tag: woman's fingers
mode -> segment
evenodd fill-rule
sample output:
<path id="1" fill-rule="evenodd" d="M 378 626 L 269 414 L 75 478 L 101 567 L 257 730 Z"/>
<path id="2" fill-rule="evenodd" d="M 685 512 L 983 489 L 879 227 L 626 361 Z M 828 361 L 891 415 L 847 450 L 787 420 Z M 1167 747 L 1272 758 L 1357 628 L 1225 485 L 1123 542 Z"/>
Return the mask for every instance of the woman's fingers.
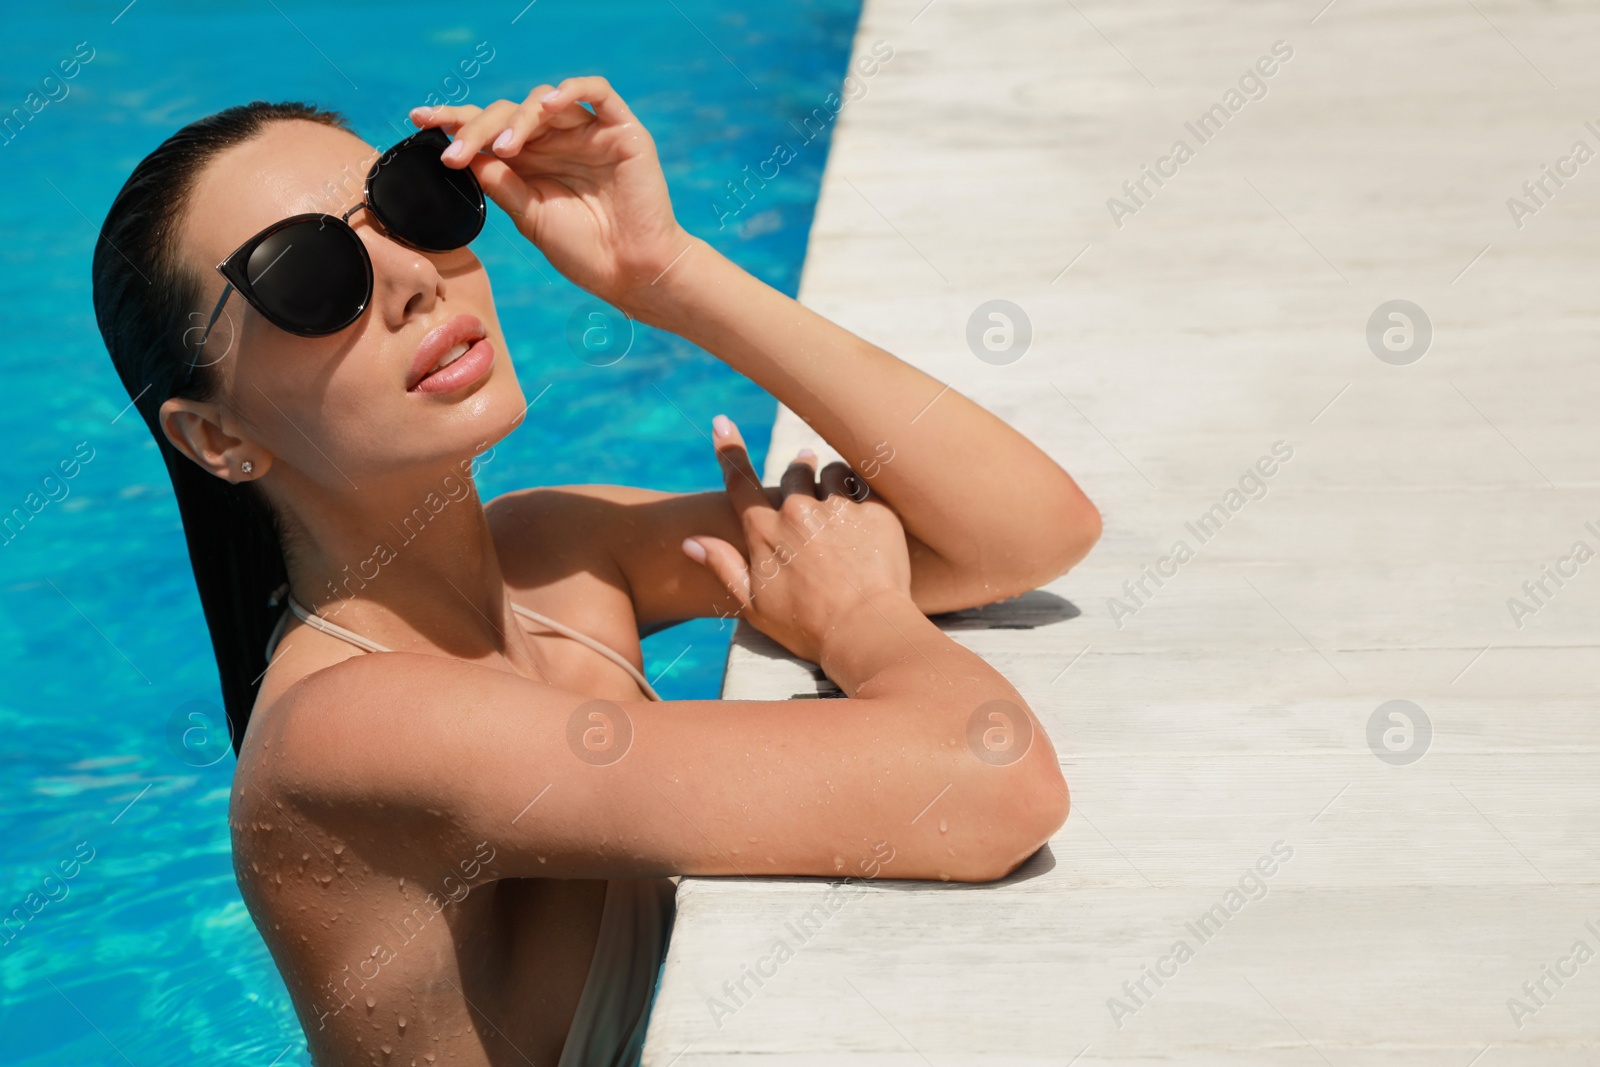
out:
<path id="1" fill-rule="evenodd" d="M 544 102 L 546 107 L 553 109 L 578 101 L 590 103 L 594 108 L 595 114 L 604 124 L 613 125 L 635 122 L 635 116 L 605 78 L 600 76 L 584 76 L 565 79 Z"/>
<path id="2" fill-rule="evenodd" d="M 543 98 L 554 90 L 550 85 L 536 87 L 510 116 L 505 127 L 491 140 L 491 149 L 498 157 L 507 158 L 517 155 L 528 141 L 552 130 L 570 130 L 594 123 L 596 119 L 592 113 L 575 101 L 565 105 L 542 103 Z"/>
<path id="3" fill-rule="evenodd" d="M 858 503 L 866 499 L 870 491 L 865 480 L 847 465 L 841 462 L 834 462 L 826 466 L 822 471 L 819 478 L 822 498 L 838 494 Z"/>
<path id="4" fill-rule="evenodd" d="M 785 471 L 780 480 L 783 498 L 796 494 L 811 498 L 816 498 L 815 463 L 815 453 L 809 449 L 802 449 Z"/>
<path id="5" fill-rule="evenodd" d="M 506 161 L 491 155 L 479 154 L 468 164 L 487 196 L 507 213 L 522 233 L 531 241 L 538 228 L 538 217 L 542 207 L 540 199 L 530 191 L 530 186 Z"/>
<path id="6" fill-rule="evenodd" d="M 636 122 L 634 115 L 605 78 L 598 76 L 568 78 L 558 86 L 542 85 L 533 89 L 521 104 L 502 99 L 482 109 L 474 105 L 439 105 L 414 108 L 409 117 L 420 128 L 438 127 L 453 135 L 455 142 L 443 155 L 451 165 L 464 165 L 487 146 L 495 154 L 503 158 L 516 155 L 527 141 L 543 130 L 574 129 L 598 120 L 608 125 Z M 581 105 L 586 102 L 594 108 L 592 113 Z"/>
<path id="7" fill-rule="evenodd" d="M 542 85 L 534 88 L 523 102 L 512 109 L 501 122 L 494 123 L 500 128 L 489 133 L 486 137 L 494 154 L 503 158 L 517 154 L 528 137 L 534 134 L 544 116 L 542 109 L 537 102 L 539 97 L 552 90 L 551 85 Z"/>
<path id="8" fill-rule="evenodd" d="M 727 494 L 736 513 L 743 519 L 751 508 L 771 508 L 770 502 L 752 465 L 746 447 L 736 426 L 725 415 L 717 415 L 713 421 L 713 440 L 722 470 Z"/>
<path id="9" fill-rule="evenodd" d="M 454 134 L 452 143 L 443 153 L 441 158 L 451 167 L 466 167 L 477 154 L 485 149 L 489 142 L 505 128 L 518 109 L 518 104 L 508 100 L 497 100 L 459 127 Z"/>
<path id="10" fill-rule="evenodd" d="M 692 559 L 708 568 L 739 602 L 741 614 L 749 609 L 752 603 L 750 578 L 747 564 L 743 556 L 733 546 L 718 538 L 704 536 L 685 539 L 682 550 Z"/>
<path id="11" fill-rule="evenodd" d="M 551 129 L 570 129 L 586 125 L 598 121 L 595 114 L 576 100 L 565 103 L 553 98 L 547 101 L 543 98 L 538 102 L 529 105 L 540 110 L 544 117 L 544 125 Z"/>
<path id="12" fill-rule="evenodd" d="M 483 109 L 475 105 L 435 105 L 414 107 L 410 113 L 411 121 L 420 128 L 439 128 L 453 135 L 460 127 L 481 113 Z"/>

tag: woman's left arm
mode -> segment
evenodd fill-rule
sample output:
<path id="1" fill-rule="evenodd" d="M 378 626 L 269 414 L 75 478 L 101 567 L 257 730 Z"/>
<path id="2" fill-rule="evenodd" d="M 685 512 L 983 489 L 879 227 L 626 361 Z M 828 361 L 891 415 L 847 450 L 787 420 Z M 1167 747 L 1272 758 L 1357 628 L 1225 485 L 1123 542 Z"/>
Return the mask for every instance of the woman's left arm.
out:
<path id="1" fill-rule="evenodd" d="M 1084 558 L 1100 533 L 1100 515 L 1071 476 L 1026 437 L 957 391 L 805 307 L 746 272 L 699 239 L 687 237 L 683 256 L 658 283 L 634 298 L 630 313 L 693 341 L 769 391 L 819 433 L 899 515 L 906 531 L 937 558 L 923 554 L 919 587 L 935 580 L 952 602 L 983 603 L 1045 584 Z"/>
<path id="2" fill-rule="evenodd" d="M 446 164 L 471 167 L 486 191 L 557 269 L 576 284 L 643 322 L 681 334 L 764 387 L 815 429 L 899 515 L 913 549 L 917 602 L 930 612 L 998 601 L 1060 576 L 1084 556 L 1100 534 L 1100 515 L 1067 472 L 1015 430 L 954 390 L 772 289 L 684 230 L 675 219 L 652 137 L 603 77 L 581 77 L 535 88 L 524 101 L 416 110 L 412 121 L 453 133 Z"/>

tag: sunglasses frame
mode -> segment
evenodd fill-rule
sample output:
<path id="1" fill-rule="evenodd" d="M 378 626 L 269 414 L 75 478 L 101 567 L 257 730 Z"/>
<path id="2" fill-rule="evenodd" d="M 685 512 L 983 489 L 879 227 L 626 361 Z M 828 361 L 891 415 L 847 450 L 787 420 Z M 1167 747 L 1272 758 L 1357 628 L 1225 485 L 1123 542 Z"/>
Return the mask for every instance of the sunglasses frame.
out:
<path id="1" fill-rule="evenodd" d="M 228 287 L 237 291 L 265 318 L 274 325 L 292 334 L 309 337 L 324 336 L 343 330 L 359 319 L 370 302 L 374 279 L 370 256 L 361 240 L 347 221 L 350 214 L 368 205 L 364 200 L 339 217 L 323 213 L 307 213 L 289 217 L 271 225 L 252 237 L 215 268 L 228 281 Z M 363 269 L 365 294 L 357 307 L 347 320 L 330 329 L 310 331 L 288 322 L 257 300 L 254 285 L 246 275 L 247 262 L 261 244 L 283 230 L 302 223 L 315 221 L 344 230 L 358 253 Z M 226 288 L 220 302 L 226 303 L 227 293 Z"/>
<path id="2" fill-rule="evenodd" d="M 259 313 L 275 326 L 297 336 L 314 337 L 327 336 L 347 328 L 359 320 L 371 302 L 374 280 L 370 254 L 348 220 L 357 211 L 366 208 L 375 229 L 385 236 L 407 247 L 426 253 L 443 253 L 465 247 L 481 233 L 486 217 L 486 204 L 481 185 L 470 170 L 459 171 L 471 179 L 473 194 L 471 200 L 477 216 L 477 226 L 466 242 L 449 249 L 427 248 L 395 232 L 385 221 L 373 198 L 373 186 L 382 168 L 401 152 L 419 144 L 438 148 L 441 152 L 451 141 L 439 128 L 426 128 L 401 140 L 381 154 L 369 170 L 364 183 L 362 199 L 339 216 L 315 211 L 291 216 L 270 225 L 248 239 L 214 268 L 227 282 L 209 319 L 184 378 L 174 392 L 181 392 L 191 384 L 196 370 L 200 364 L 198 358 L 231 293 L 236 291 Z M 347 320 L 328 330 L 309 331 L 285 320 L 259 302 L 245 269 L 250 257 L 263 242 L 286 228 L 310 221 L 341 228 L 354 243 L 363 267 L 365 296 Z"/>

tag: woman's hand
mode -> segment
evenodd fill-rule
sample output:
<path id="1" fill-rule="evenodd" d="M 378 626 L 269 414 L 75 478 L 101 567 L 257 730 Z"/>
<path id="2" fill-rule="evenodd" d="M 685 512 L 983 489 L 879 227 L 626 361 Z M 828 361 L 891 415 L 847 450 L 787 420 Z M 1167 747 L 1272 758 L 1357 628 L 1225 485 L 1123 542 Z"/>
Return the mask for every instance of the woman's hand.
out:
<path id="1" fill-rule="evenodd" d="M 750 555 L 749 561 L 730 543 L 707 535 L 684 540 L 683 552 L 710 569 L 741 605 L 739 615 L 799 657 L 818 663 L 831 628 L 877 594 L 891 592 L 909 599 L 911 571 L 904 531 L 895 512 L 871 494 L 865 481 L 842 463 L 831 464 L 817 476 L 813 459 L 802 452 L 781 477 L 782 503 L 775 509 L 753 468 L 736 426 L 720 415 L 714 422 L 716 447 L 730 501 L 741 520 Z"/>
<path id="2" fill-rule="evenodd" d="M 675 219 L 652 137 L 603 77 L 567 78 L 559 87 L 539 86 L 521 103 L 501 99 L 484 108 L 468 105 L 415 108 L 410 117 L 418 127 L 440 127 L 455 138 L 442 157 L 450 167 L 470 166 L 488 195 L 512 217 L 517 227 L 572 282 L 624 311 L 688 249 L 693 240 Z"/>

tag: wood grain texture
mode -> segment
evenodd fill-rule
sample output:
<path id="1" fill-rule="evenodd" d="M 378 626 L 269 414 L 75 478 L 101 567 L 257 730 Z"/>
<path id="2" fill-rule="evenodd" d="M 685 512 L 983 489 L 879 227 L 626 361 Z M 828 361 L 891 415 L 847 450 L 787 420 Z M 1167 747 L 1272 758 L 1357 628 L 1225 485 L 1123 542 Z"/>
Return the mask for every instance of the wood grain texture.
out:
<path id="1" fill-rule="evenodd" d="M 852 886 L 807 879 L 687 879 L 645 1057 L 653 1067 L 716 1063 L 1385 1065 L 1562 1067 L 1600 1062 L 1600 558 L 1532 602 L 1523 589 L 1581 541 L 1600 553 L 1600 372 L 1596 365 L 1600 158 L 1583 165 L 1516 226 L 1506 202 L 1581 141 L 1600 153 L 1596 9 L 1589 5 L 1365 1 L 1145 3 L 867 0 L 854 51 L 887 41 L 895 53 L 839 117 L 801 287 L 801 300 L 971 396 L 1040 443 L 1078 478 L 1106 516 L 1105 537 L 1085 564 L 1043 591 L 939 621 L 1014 681 L 1050 731 L 1073 791 L 1073 814 L 1051 845 L 1005 882 L 977 887 L 882 881 Z M 1106 202 L 1162 155 L 1279 40 L 1294 50 L 1253 98 L 1119 226 Z M 737 634 L 725 683 L 728 697 L 787 698 L 829 686 L 747 627 Z M 1420 304 L 1434 329 L 1427 355 L 1405 367 L 1379 361 L 1366 342 L 1368 316 L 1397 297 Z M 1023 359 L 994 367 L 967 348 L 967 317 L 994 297 L 1022 306 L 1035 335 Z M 1369 719 L 1396 698 L 1423 708 L 1433 733 L 1422 759 L 1394 766 L 1369 747 Z M 1294 454 L 1202 543 L 1189 528 L 1281 440 Z M 1194 555 L 1120 617 L 1111 606 L 1182 538 Z M 788 411 L 779 411 L 768 478 L 799 446 L 826 447 Z M 794 951 L 758 987 L 747 975 L 782 939 Z M 1226 917 L 1203 939 L 1192 924 L 1218 905 Z M 1276 843 L 1293 857 L 1247 878 Z"/>

